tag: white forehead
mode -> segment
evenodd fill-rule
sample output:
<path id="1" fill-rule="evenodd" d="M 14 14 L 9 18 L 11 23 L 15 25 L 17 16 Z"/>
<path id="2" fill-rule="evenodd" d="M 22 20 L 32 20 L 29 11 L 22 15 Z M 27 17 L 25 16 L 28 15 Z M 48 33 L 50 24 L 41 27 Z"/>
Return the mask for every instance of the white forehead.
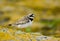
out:
<path id="1" fill-rule="evenodd" d="M 31 13 L 30 15 L 29 13 L 29 16 L 32 15 L 34 16 L 35 15 Z"/>

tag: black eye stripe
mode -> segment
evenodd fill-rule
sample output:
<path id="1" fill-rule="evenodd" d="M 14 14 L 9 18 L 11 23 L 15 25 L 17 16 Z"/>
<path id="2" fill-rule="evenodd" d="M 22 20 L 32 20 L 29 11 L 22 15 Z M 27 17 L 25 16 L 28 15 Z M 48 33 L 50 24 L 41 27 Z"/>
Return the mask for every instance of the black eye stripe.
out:
<path id="1" fill-rule="evenodd" d="M 30 17 L 35 17 L 32 15 L 30 15 Z"/>
<path id="2" fill-rule="evenodd" d="M 34 17 L 34 15 L 32 14 L 30 15 L 28 16 L 30 17 Z"/>
<path id="3" fill-rule="evenodd" d="M 34 15 L 32 14 L 28 16 L 28 19 L 32 21 L 33 21 L 33 19 Z"/>

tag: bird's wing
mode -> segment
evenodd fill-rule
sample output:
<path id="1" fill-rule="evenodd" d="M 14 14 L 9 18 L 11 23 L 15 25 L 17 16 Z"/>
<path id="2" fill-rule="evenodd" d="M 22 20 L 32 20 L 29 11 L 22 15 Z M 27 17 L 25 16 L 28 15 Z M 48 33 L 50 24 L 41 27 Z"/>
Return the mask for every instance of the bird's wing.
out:
<path id="1" fill-rule="evenodd" d="M 29 22 L 29 19 L 26 17 L 25 17 L 21 19 L 16 22 L 15 24 L 17 25 L 21 24 L 19 25 L 25 24 Z"/>

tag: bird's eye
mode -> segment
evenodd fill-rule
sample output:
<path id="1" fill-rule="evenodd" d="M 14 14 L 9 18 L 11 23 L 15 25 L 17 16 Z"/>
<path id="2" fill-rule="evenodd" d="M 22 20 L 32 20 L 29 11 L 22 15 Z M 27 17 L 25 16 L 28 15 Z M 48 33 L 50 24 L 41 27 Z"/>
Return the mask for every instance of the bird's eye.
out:
<path id="1" fill-rule="evenodd" d="M 33 17 L 35 15 L 31 14 L 30 17 Z"/>

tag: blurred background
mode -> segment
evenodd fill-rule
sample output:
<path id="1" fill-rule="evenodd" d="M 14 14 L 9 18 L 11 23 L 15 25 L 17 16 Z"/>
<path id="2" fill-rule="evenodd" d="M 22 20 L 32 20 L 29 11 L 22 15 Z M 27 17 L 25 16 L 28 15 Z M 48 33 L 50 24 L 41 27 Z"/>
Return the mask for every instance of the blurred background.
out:
<path id="1" fill-rule="evenodd" d="M 43 34 L 41 35 L 44 35 L 51 36 L 49 35 L 53 36 L 60 37 L 60 0 L 0 0 L 0 28 L 4 28 L 2 27 L 6 28 L 7 26 L 9 28 L 7 25 L 10 23 L 14 23 L 15 22 L 22 17 L 29 14 L 29 13 L 33 13 L 35 15 L 34 20 L 32 26 L 29 27 L 31 28 L 28 27 L 24 29 L 24 32 L 38 32 Z M 20 30 L 22 30 L 21 28 Z M 5 27 L 4 27 L 4 26 L 5 26 Z"/>

